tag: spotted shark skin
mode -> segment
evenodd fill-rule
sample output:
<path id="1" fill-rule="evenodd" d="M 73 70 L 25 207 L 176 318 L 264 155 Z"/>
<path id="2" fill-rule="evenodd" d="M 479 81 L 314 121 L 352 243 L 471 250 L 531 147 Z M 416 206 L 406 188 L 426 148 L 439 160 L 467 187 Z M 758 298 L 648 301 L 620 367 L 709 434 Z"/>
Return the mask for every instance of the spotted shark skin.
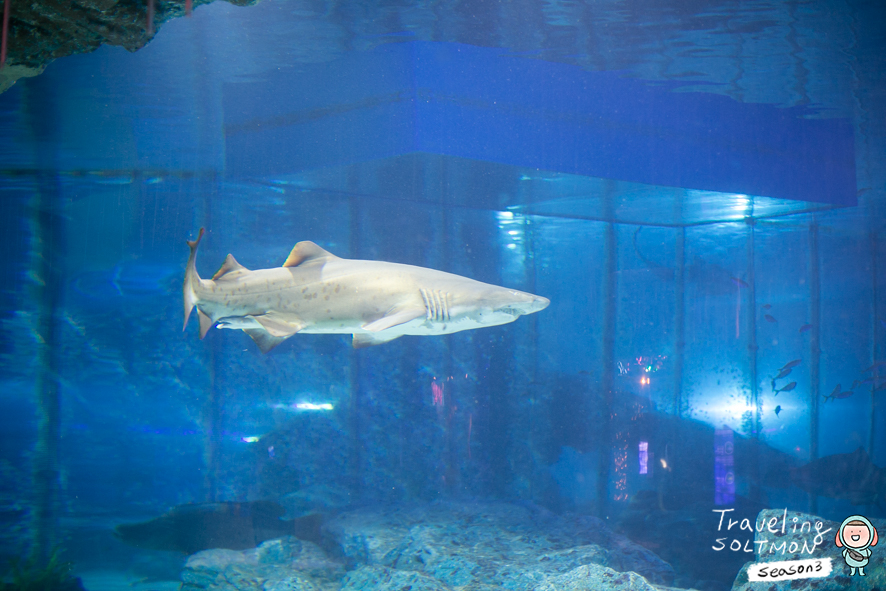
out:
<path id="1" fill-rule="evenodd" d="M 196 269 L 196 253 L 204 232 L 201 228 L 198 238 L 188 242 L 190 249 L 183 288 L 185 329 L 193 308 L 198 310 L 201 339 L 213 327 L 244 330 L 266 353 L 294 334 L 353 334 L 352 345 L 357 348 L 385 343 L 404 335 L 440 335 L 513 322 L 520 316 L 544 310 L 551 302 L 546 298 L 423 267 L 388 262 L 342 259 L 309 241 L 298 242 L 281 267 L 255 270 L 246 269 L 229 254 L 218 272 L 210 279 L 201 279 Z"/>

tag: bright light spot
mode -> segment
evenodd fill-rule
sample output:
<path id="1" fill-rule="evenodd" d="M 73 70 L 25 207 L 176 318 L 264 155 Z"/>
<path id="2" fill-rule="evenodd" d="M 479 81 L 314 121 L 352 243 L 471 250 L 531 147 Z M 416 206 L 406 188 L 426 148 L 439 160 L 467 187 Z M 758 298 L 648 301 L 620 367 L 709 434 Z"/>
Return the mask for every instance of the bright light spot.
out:
<path id="1" fill-rule="evenodd" d="M 329 403 L 321 403 L 319 404 L 307 402 L 299 402 L 301 403 L 285 404 L 278 403 L 272 405 L 272 408 L 280 410 L 293 411 L 331 411 L 335 407 Z"/>
<path id="2" fill-rule="evenodd" d="M 509 211 L 505 211 L 503 212 L 497 212 L 497 215 L 498 219 L 503 220 L 509 220 L 513 219 L 513 213 Z"/>
<path id="3" fill-rule="evenodd" d="M 518 230 L 511 230 L 507 233 L 513 236 L 517 235 L 521 232 Z"/>
<path id="4" fill-rule="evenodd" d="M 733 196 L 734 202 L 732 209 L 737 212 L 745 212 L 750 205 L 750 199 L 748 195 L 738 194 Z"/>
<path id="5" fill-rule="evenodd" d="M 668 468 L 666 460 L 663 458 L 661 458 L 660 461 L 662 468 L 666 469 Z"/>
<path id="6" fill-rule="evenodd" d="M 295 405 L 296 409 L 301 410 L 333 410 L 333 405 L 328 403 L 314 404 L 315 403 L 302 402 Z"/>
<path id="7" fill-rule="evenodd" d="M 644 441 L 639 441 L 639 474 L 648 474 L 648 442 Z"/>
<path id="8" fill-rule="evenodd" d="M 516 244 L 515 244 L 511 243 L 513 244 L 508 244 L 507 247 L 509 249 L 514 249 L 516 248 Z"/>
<path id="9" fill-rule="evenodd" d="M 260 437 L 258 436 L 249 436 L 247 437 L 243 437 L 242 436 L 241 441 L 247 443 L 254 443 L 259 441 Z"/>

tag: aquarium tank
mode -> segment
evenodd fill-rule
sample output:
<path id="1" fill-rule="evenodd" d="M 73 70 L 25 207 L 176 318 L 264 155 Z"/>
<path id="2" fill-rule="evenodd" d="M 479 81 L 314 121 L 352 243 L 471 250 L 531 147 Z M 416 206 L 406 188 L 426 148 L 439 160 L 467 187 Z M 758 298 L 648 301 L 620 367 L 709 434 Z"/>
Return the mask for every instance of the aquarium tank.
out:
<path id="1" fill-rule="evenodd" d="M 0 590 L 260 591 L 656 591 L 886 590 L 886 211 L 886 3 L 862 0 L 401 0 L 394 2 L 295 0 L 0 0 L 0 246 Z"/>

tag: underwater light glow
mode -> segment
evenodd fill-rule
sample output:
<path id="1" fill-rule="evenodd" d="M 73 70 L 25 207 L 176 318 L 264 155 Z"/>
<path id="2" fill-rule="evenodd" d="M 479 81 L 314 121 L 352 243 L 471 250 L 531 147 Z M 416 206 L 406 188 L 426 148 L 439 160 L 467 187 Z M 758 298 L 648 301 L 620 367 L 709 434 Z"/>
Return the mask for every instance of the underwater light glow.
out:
<path id="1" fill-rule="evenodd" d="M 735 198 L 734 204 L 732 207 L 733 210 L 740 213 L 744 213 L 748 209 L 751 204 L 751 201 L 748 195 L 740 194 L 733 195 L 734 200 Z"/>
<path id="2" fill-rule="evenodd" d="M 280 404 L 280 403 L 272 405 L 272 408 L 280 410 L 296 411 L 330 411 L 334 409 L 333 405 L 329 403 L 321 403 L 299 402 L 301 403 L 287 404 Z"/>
<path id="3" fill-rule="evenodd" d="M 246 436 L 248 437 L 243 437 L 242 436 L 241 441 L 247 443 L 254 443 L 259 441 L 260 437 L 258 436 Z"/>
<path id="4" fill-rule="evenodd" d="M 443 405 L 444 398 L 444 390 L 445 384 L 439 386 L 435 380 L 431 385 L 432 389 L 433 405 L 439 407 Z"/>
<path id="5" fill-rule="evenodd" d="M 644 441 L 639 441 L 639 474 L 648 474 L 648 442 Z"/>
<path id="6" fill-rule="evenodd" d="M 317 404 L 305 402 L 295 404 L 296 409 L 301 410 L 333 410 L 333 405 L 328 403 Z"/>
<path id="7" fill-rule="evenodd" d="M 730 505 L 734 503 L 735 497 L 734 450 L 734 443 L 733 430 L 728 429 L 716 429 L 714 437 L 715 465 L 715 505 Z"/>

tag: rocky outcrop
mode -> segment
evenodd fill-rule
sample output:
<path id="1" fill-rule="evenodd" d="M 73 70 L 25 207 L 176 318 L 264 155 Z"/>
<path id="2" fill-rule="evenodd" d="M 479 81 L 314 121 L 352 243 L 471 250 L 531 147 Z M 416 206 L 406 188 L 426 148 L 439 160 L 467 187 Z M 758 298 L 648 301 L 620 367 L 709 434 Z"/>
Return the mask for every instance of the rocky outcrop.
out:
<path id="1" fill-rule="evenodd" d="M 504 503 L 434 503 L 367 508 L 349 511 L 330 519 L 326 524 L 323 548 L 291 538 L 264 542 L 259 548 L 245 551 L 209 550 L 191 556 L 183 573 L 183 591 L 232 591 L 281 589 L 357 591 L 361 589 L 431 591 L 489 591 L 502 588 L 517 591 L 549 590 L 660 591 L 674 579 L 673 569 L 650 552 L 609 530 L 599 519 L 583 516 L 556 516 L 537 507 Z"/>
<path id="2" fill-rule="evenodd" d="M 152 25 L 148 23 L 149 0 L 43 0 L 32 2 L 21 0 L 9 0 L 10 6 L 6 64 L 0 71 L 0 92 L 10 87 L 17 78 L 38 75 L 47 64 L 57 58 L 73 54 L 90 52 L 105 44 L 123 47 L 134 52 L 147 44 L 162 24 L 171 19 L 185 14 L 185 2 L 154 1 Z M 233 4 L 246 5 L 254 4 L 259 0 L 227 0 Z M 194 0 L 194 6 L 207 3 L 212 0 Z"/>

